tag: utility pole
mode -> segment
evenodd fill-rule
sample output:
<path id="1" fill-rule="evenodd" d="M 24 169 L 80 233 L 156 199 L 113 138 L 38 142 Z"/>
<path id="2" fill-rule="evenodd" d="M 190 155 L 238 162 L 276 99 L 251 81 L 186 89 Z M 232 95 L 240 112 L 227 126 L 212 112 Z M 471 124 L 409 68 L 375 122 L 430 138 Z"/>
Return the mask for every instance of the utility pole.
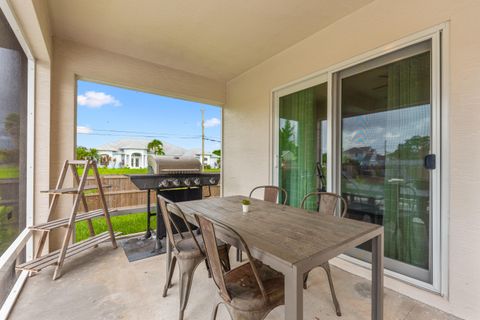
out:
<path id="1" fill-rule="evenodd" d="M 201 109 L 202 119 L 201 123 L 202 131 L 202 146 L 201 159 L 201 163 L 202 171 L 204 170 L 204 166 L 205 148 L 205 125 L 204 127 L 205 118 L 204 120 L 205 110 L 203 109 Z"/>

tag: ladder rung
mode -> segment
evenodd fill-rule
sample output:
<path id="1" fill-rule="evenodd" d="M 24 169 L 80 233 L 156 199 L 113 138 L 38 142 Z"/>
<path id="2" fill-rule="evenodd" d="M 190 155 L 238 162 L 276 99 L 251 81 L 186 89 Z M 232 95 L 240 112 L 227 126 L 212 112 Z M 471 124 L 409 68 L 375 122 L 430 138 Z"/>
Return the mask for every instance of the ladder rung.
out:
<path id="1" fill-rule="evenodd" d="M 75 194 L 79 193 L 79 191 L 78 187 L 73 187 L 69 188 L 53 189 L 42 191 L 41 192 L 41 193 L 58 194 Z M 88 186 L 84 186 L 83 191 L 90 190 L 94 190 L 100 188 L 96 185 L 86 185 Z M 112 186 L 108 185 L 105 185 L 101 187 L 104 188 L 109 188 Z"/>
<path id="2" fill-rule="evenodd" d="M 40 231 L 49 231 L 57 228 L 64 227 L 68 226 L 69 220 L 71 218 L 64 218 L 60 219 L 54 220 L 48 222 L 30 227 L 31 230 Z M 103 209 L 98 209 L 83 213 L 78 213 L 76 216 L 75 222 L 83 221 L 97 217 L 104 216 Z M 109 214 L 118 211 L 116 210 L 108 210 Z"/>
<path id="3" fill-rule="evenodd" d="M 87 164 L 89 160 L 69 160 L 68 163 L 70 165 L 85 165 Z"/>
<path id="4" fill-rule="evenodd" d="M 25 270 L 30 271 L 37 272 L 48 266 L 56 264 L 61 250 L 57 250 L 46 255 L 42 256 L 38 258 L 16 266 L 16 270 Z M 75 243 L 67 248 L 67 252 L 64 258 L 68 258 L 84 251 L 93 247 L 110 238 L 109 234 L 107 231 L 100 234 L 80 242 Z M 120 235 L 120 232 L 115 232 L 115 237 Z"/>

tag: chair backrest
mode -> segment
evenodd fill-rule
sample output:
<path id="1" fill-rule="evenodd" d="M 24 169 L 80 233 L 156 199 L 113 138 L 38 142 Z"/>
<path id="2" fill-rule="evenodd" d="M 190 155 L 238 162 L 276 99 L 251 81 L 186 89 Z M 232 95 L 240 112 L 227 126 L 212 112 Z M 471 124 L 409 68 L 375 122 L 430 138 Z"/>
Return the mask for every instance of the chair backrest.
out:
<path id="1" fill-rule="evenodd" d="M 288 195 L 286 190 L 280 187 L 271 185 L 265 185 L 263 186 L 258 186 L 252 189 L 249 195 L 249 198 L 252 198 L 253 193 L 257 190 L 262 189 L 264 189 L 264 195 L 263 200 L 269 202 L 278 203 L 280 199 L 279 194 L 281 191 L 283 198 L 283 205 L 285 205 L 286 204 Z"/>
<path id="2" fill-rule="evenodd" d="M 227 289 L 223 271 L 218 252 L 215 230 L 218 227 L 228 234 L 229 237 L 232 237 L 239 241 L 242 247 L 242 251 L 246 253 L 252 271 L 257 282 L 258 287 L 263 297 L 265 303 L 267 303 L 268 298 L 264 286 L 247 245 L 244 240 L 236 231 L 222 223 L 196 214 L 195 217 L 201 230 L 201 233 L 204 240 L 206 254 L 214 281 L 220 291 L 220 295 L 225 301 L 230 302 L 232 298 Z"/>
<path id="3" fill-rule="evenodd" d="M 165 226 L 169 241 L 172 246 L 177 253 L 180 251 L 177 245 L 176 239 L 184 239 L 184 236 L 172 217 L 172 214 L 179 216 L 183 221 L 187 227 L 191 237 L 192 237 L 198 249 L 201 253 L 202 250 L 183 212 L 175 203 L 168 199 L 158 194 L 158 200 L 160 205 L 160 209 Z M 172 228 L 172 224 L 179 237 L 175 238 L 174 235 L 174 231 Z"/>
<path id="4" fill-rule="evenodd" d="M 301 208 L 303 209 L 308 198 L 315 196 L 319 198 L 317 202 L 318 206 L 318 211 L 321 213 L 331 215 L 335 215 L 336 210 L 340 207 L 341 212 L 340 217 L 344 217 L 347 211 L 347 203 L 344 198 L 339 195 L 334 193 L 324 192 L 313 192 L 306 195 L 303 199 L 301 203 Z"/>

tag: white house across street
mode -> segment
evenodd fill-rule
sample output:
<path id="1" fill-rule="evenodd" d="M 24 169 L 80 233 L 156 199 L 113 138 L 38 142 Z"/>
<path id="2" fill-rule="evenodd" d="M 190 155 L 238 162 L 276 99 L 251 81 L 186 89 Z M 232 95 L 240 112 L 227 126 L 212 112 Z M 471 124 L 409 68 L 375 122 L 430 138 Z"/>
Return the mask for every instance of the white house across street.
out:
<path id="1" fill-rule="evenodd" d="M 101 145 L 96 148 L 100 157 L 108 157 L 111 159 L 108 163 L 108 168 L 121 168 L 125 167 L 130 168 L 147 168 L 147 156 L 155 153 L 148 151 L 147 145 L 151 140 L 139 139 L 123 139 Z M 201 160 L 201 149 L 186 149 L 169 143 L 163 142 L 163 149 L 166 156 L 193 156 L 199 160 Z M 218 168 L 220 157 L 210 152 L 205 152 L 203 164 L 212 168 Z"/>

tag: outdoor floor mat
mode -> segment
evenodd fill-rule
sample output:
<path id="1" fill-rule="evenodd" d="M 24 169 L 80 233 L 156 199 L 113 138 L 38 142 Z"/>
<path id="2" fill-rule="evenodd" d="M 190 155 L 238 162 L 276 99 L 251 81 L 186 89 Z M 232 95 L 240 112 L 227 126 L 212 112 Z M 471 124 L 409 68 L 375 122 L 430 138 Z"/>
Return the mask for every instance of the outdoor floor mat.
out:
<path id="1" fill-rule="evenodd" d="M 159 250 L 155 250 L 155 237 L 153 236 L 146 240 L 143 236 L 141 237 L 136 237 L 119 241 L 129 261 L 130 262 L 136 261 L 144 259 L 158 255 L 166 252 L 165 239 L 161 239 L 162 246 Z"/>

